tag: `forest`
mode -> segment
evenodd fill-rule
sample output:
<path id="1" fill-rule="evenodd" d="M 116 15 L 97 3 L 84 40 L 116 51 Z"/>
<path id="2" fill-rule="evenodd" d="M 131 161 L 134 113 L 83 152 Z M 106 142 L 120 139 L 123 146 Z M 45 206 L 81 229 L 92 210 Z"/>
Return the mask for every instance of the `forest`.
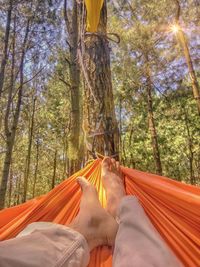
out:
<path id="1" fill-rule="evenodd" d="M 108 0 L 103 3 L 97 31 L 87 26 L 87 12 L 84 0 L 0 0 L 0 209 L 16 205 L 46 193 L 99 155 L 108 155 L 120 160 L 122 165 L 139 170 L 169 177 L 184 183 L 200 186 L 200 7 L 200 0 Z"/>

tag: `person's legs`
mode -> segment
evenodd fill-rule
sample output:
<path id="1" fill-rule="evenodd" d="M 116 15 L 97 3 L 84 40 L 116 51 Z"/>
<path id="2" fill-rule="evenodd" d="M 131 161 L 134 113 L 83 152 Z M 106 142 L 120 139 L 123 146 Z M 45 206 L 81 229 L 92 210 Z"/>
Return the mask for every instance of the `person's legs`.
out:
<path id="1" fill-rule="evenodd" d="M 148 267 L 152 266 L 157 267 L 171 267 L 182 266 L 176 257 L 171 251 L 149 220 L 140 204 L 136 198 L 132 196 L 125 196 L 125 191 L 123 178 L 120 170 L 119 163 L 112 159 L 106 158 L 102 164 L 102 178 L 107 198 L 107 210 L 119 223 L 119 229 L 116 238 L 113 259 L 113 267 Z"/>
<path id="2" fill-rule="evenodd" d="M 57 224 L 47 224 L 35 223 L 26 229 L 16 238 L 0 242 L 0 265 L 6 267 L 25 267 L 29 266 L 34 267 L 44 266 L 53 267 L 62 267 L 66 266 L 75 267 L 86 267 L 89 261 L 89 252 L 94 248 L 101 245 L 113 245 L 118 227 L 118 226 L 114 218 L 107 213 L 101 206 L 98 197 L 96 189 L 84 178 L 78 178 L 78 182 L 82 189 L 83 194 L 81 199 L 80 210 L 77 216 L 68 227 Z"/>

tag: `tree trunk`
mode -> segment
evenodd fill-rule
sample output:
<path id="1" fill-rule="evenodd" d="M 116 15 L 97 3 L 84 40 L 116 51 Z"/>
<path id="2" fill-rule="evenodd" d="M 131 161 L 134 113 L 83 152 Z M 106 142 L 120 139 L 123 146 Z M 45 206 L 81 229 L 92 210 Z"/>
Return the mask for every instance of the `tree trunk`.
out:
<path id="1" fill-rule="evenodd" d="M 8 50 L 9 40 L 10 32 L 11 20 L 13 5 L 13 0 L 10 0 L 7 15 L 6 29 L 5 33 L 4 42 L 3 54 L 1 62 L 0 71 L 0 99 L 2 92 L 4 83 L 5 71 L 6 66 L 8 57 Z"/>
<path id="2" fill-rule="evenodd" d="M 17 200 L 16 205 L 19 205 L 21 201 L 20 202 L 21 190 L 21 177 L 20 175 L 18 179 L 17 190 Z"/>
<path id="3" fill-rule="evenodd" d="M 83 74 L 85 79 L 84 94 L 83 123 L 83 128 L 85 139 L 85 143 L 87 151 L 94 155 L 97 152 L 106 155 L 118 157 L 119 136 L 115 112 L 113 95 L 110 64 L 110 52 L 108 40 L 106 37 L 107 19 L 107 11 L 106 2 L 105 0 L 101 12 L 100 23 L 98 29 L 98 33 L 94 34 L 85 34 L 84 42 L 82 41 L 83 48 L 82 49 L 82 56 L 80 56 L 80 60 Z"/>
<path id="4" fill-rule="evenodd" d="M 11 165 L 10 172 L 9 183 L 9 187 L 8 202 L 8 207 L 10 207 L 11 206 L 12 196 L 13 180 L 13 176 L 12 167 L 12 163 Z"/>
<path id="5" fill-rule="evenodd" d="M 10 85 L 8 89 L 8 94 L 7 103 L 4 121 L 4 128 L 6 140 L 6 153 L 4 161 L 3 172 L 2 181 L 1 179 L 0 196 L 0 209 L 4 207 L 7 187 L 7 183 L 9 175 L 9 170 L 11 162 L 12 151 L 14 143 L 14 141 L 12 141 L 12 136 L 11 132 L 9 128 L 10 110 L 11 110 L 12 98 L 14 87 L 14 79 L 15 59 L 15 32 L 16 26 L 15 22 L 16 20 L 14 18 L 14 28 L 12 42 L 12 55 L 11 72 Z"/>
<path id="6" fill-rule="evenodd" d="M 77 1 L 73 1 L 73 6 L 72 10 L 71 21 L 69 20 L 67 12 L 67 0 L 64 0 L 64 14 L 66 26 L 67 31 L 69 36 L 68 41 L 69 46 L 70 50 L 70 59 L 68 60 L 70 73 L 70 82 L 71 104 L 70 131 L 68 139 L 68 156 L 70 160 L 70 171 L 69 169 L 70 174 L 74 173 L 80 169 L 81 160 L 80 149 L 80 94 L 79 90 L 80 84 L 80 71 L 77 57 L 78 45 L 78 38 L 79 34 L 78 27 L 78 6 Z"/>
<path id="7" fill-rule="evenodd" d="M 197 168 L 197 177 L 196 182 L 200 184 L 200 150 L 197 156 L 197 164 L 196 162 Z"/>
<path id="8" fill-rule="evenodd" d="M 36 144 L 36 158 L 35 169 L 34 174 L 33 187 L 32 198 L 36 197 L 35 196 L 35 192 L 37 180 L 38 169 L 39 161 L 39 142 L 37 139 Z"/>
<path id="9" fill-rule="evenodd" d="M 53 171 L 52 181 L 51 188 L 52 190 L 55 186 L 56 176 L 57 162 L 57 150 L 55 150 L 54 158 Z"/>
<path id="10" fill-rule="evenodd" d="M 190 53 L 187 41 L 184 33 L 180 25 L 179 19 L 180 19 L 181 8 L 179 0 L 175 0 L 176 5 L 177 7 L 177 11 L 175 19 L 176 25 L 178 26 L 178 30 L 177 35 L 179 41 L 182 47 L 186 62 L 188 67 L 191 83 L 193 94 L 194 99 L 195 99 L 199 115 L 200 117 L 200 88 L 197 79 Z"/>
<path id="11" fill-rule="evenodd" d="M 15 186 L 13 200 L 13 204 L 14 206 L 17 205 L 18 193 L 19 195 L 18 188 L 18 184 L 19 178 L 17 175 L 15 182 Z"/>
<path id="12" fill-rule="evenodd" d="M 66 179 L 67 173 L 68 175 L 67 164 L 67 152 L 66 154 L 67 150 L 67 137 L 65 133 L 63 140 L 63 178 L 62 176 L 63 180 Z"/>
<path id="13" fill-rule="evenodd" d="M 162 175 L 162 167 L 161 162 L 159 149 L 157 137 L 157 133 L 155 123 L 154 115 L 153 111 L 152 92 L 153 91 L 151 77 L 149 62 L 147 54 L 145 57 L 146 67 L 145 65 L 146 83 L 147 97 L 148 115 L 148 121 L 149 129 L 151 137 L 152 146 L 154 159 L 156 171 L 157 174 Z"/>
<path id="14" fill-rule="evenodd" d="M 123 146 L 122 139 L 122 98 L 120 94 L 119 99 L 119 151 L 121 152 L 120 155 L 120 161 L 121 161 L 123 157 L 123 153 L 122 144 Z"/>
<path id="15" fill-rule="evenodd" d="M 34 98 L 33 101 L 32 114 L 31 118 L 31 122 L 29 136 L 28 150 L 27 155 L 26 164 L 27 162 L 26 166 L 24 180 L 24 189 L 23 202 L 25 202 L 27 198 L 28 184 L 29 175 L 30 169 L 31 158 L 32 144 L 33 136 L 34 126 L 35 112 L 36 102 L 36 98 Z"/>
<path id="16" fill-rule="evenodd" d="M 5 204 L 6 193 L 10 167 L 15 139 L 21 108 L 23 91 L 24 79 L 24 62 L 26 50 L 27 41 L 28 37 L 30 22 L 31 21 L 28 21 L 22 46 L 22 52 L 20 65 L 19 72 L 20 77 L 19 78 L 20 82 L 19 83 L 18 95 L 15 112 L 14 111 L 14 116 L 11 128 L 6 130 L 6 125 L 5 126 L 6 144 L 6 153 L 4 161 L 3 169 L 3 173 L 1 182 L 0 193 L 0 209 L 4 208 Z M 9 119 L 9 115 L 7 113 L 5 119 L 5 124 L 6 124 L 7 124 L 6 120 Z"/>
<path id="17" fill-rule="evenodd" d="M 193 94 L 194 99 L 195 99 L 199 115 L 200 115 L 200 90 L 196 75 L 195 71 L 194 70 L 193 64 L 190 53 L 188 45 L 184 34 L 182 30 L 180 29 L 178 32 L 178 37 L 182 46 L 182 47 L 185 57 L 186 62 L 188 67 L 191 83 Z"/>
<path id="18" fill-rule="evenodd" d="M 191 137 L 190 129 L 189 125 L 188 116 L 186 109 L 184 107 L 184 117 L 186 129 L 187 134 L 187 138 L 189 154 L 188 157 L 189 161 L 190 177 L 190 183 L 193 185 L 197 184 L 196 183 L 196 181 L 194 173 L 194 159 L 193 144 L 192 135 Z"/>

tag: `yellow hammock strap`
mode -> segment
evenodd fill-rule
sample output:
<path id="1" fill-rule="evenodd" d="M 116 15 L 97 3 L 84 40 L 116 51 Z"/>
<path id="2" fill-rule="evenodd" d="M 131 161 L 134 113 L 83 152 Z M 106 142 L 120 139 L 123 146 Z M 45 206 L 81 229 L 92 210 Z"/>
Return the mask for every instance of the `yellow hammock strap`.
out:
<path id="1" fill-rule="evenodd" d="M 87 31 L 90 32 L 97 32 L 97 30 L 100 18 L 101 9 L 103 5 L 104 0 L 85 0 L 85 3 L 87 11 Z"/>

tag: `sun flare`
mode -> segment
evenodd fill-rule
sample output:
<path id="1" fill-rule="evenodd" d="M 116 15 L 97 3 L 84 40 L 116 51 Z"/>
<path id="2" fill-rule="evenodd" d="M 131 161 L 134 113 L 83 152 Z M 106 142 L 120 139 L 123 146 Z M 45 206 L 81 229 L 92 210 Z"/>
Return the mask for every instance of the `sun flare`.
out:
<path id="1" fill-rule="evenodd" d="M 177 34 L 180 29 L 180 26 L 176 24 L 172 24 L 174 25 L 171 25 L 170 30 L 174 33 L 176 34 L 176 32 Z"/>

